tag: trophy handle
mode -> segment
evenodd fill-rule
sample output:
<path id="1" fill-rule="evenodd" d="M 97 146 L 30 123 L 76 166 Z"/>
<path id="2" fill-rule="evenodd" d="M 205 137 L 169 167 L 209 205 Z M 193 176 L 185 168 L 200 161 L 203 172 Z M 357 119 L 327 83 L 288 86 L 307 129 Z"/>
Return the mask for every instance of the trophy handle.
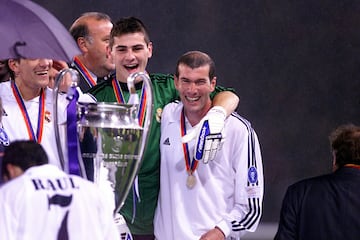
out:
<path id="1" fill-rule="evenodd" d="M 135 107 L 138 107 L 139 103 L 139 97 L 135 89 L 135 82 L 143 81 L 145 85 L 146 96 L 147 100 L 146 109 L 146 114 L 145 119 L 143 125 L 143 135 L 142 140 L 140 146 L 139 156 L 139 160 L 137 161 L 138 167 L 136 167 L 137 171 L 133 171 L 130 177 L 130 182 L 133 183 L 128 185 L 124 195 L 127 196 L 132 186 L 137 175 L 143 160 L 143 155 L 145 147 L 149 138 L 149 134 L 151 126 L 153 114 L 153 91 L 152 84 L 150 78 L 148 74 L 143 72 L 137 72 L 129 75 L 127 79 L 127 83 L 130 95 L 129 99 L 128 104 L 134 104 Z M 122 202 L 117 203 L 114 213 L 119 212 L 125 201 L 120 201 Z"/>
<path id="2" fill-rule="evenodd" d="M 60 132 L 58 120 L 58 100 L 59 90 L 61 82 L 64 78 L 65 74 L 69 73 L 71 77 L 71 84 L 69 88 L 74 88 L 76 92 L 77 83 L 78 85 L 79 77 L 78 72 L 70 68 L 66 69 L 62 69 L 59 73 L 57 77 L 55 79 L 55 83 L 53 89 L 53 102 L 54 122 L 53 120 L 54 126 L 54 130 L 56 142 L 56 145 L 60 162 L 62 168 L 65 172 L 69 173 L 68 165 L 67 167 L 65 162 L 65 160 L 60 139 Z M 85 169 L 82 161 L 79 161 L 81 175 L 86 177 Z"/>

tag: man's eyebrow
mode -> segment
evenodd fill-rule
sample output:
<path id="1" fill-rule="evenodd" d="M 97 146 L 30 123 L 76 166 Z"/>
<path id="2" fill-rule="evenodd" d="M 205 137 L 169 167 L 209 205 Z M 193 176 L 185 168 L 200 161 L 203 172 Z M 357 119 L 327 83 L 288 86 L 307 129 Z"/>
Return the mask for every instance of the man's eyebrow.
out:
<path id="1" fill-rule="evenodd" d="M 196 82 L 203 81 L 207 81 L 207 78 L 200 78 L 193 80 L 189 79 L 185 77 L 180 77 L 180 80 L 186 80 Z"/>
<path id="2" fill-rule="evenodd" d="M 127 46 L 121 45 L 116 45 L 115 48 L 127 48 Z"/>
<path id="3" fill-rule="evenodd" d="M 132 46 L 120 45 L 116 45 L 115 48 L 129 48 L 140 47 L 144 47 L 144 45 L 142 44 L 137 44 Z"/>

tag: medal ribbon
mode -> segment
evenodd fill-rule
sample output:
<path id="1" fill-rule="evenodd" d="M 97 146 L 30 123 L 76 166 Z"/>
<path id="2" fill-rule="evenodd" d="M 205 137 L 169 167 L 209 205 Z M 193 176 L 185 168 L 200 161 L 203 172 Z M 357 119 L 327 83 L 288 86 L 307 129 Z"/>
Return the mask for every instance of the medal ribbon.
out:
<path id="1" fill-rule="evenodd" d="M 16 85 L 14 81 L 11 81 L 11 87 L 16 100 L 23 116 L 25 122 L 29 137 L 30 140 L 33 140 L 39 143 L 41 143 L 44 126 L 45 108 L 45 93 L 43 88 L 41 88 L 40 93 L 39 104 L 38 119 L 36 135 L 33 128 L 25 105 L 19 90 Z"/>
<path id="2" fill-rule="evenodd" d="M 118 103 L 126 103 L 123 95 L 122 90 L 119 83 L 116 78 L 115 76 L 112 81 L 112 85 L 114 90 L 114 93 Z"/>
<path id="3" fill-rule="evenodd" d="M 147 96 L 145 88 L 145 87 L 144 83 L 141 92 L 139 108 L 138 113 L 139 125 L 142 126 L 144 122 L 146 109 Z M 122 104 L 122 103 L 126 104 L 126 102 L 120 85 L 115 76 L 112 81 L 112 85 L 114 90 L 114 93 L 118 103 Z"/>
<path id="4" fill-rule="evenodd" d="M 348 167 L 359 169 L 360 169 L 360 165 L 352 164 L 347 164 L 343 166 Z"/>
<path id="5" fill-rule="evenodd" d="M 145 90 L 145 86 L 143 84 L 141 95 L 141 99 L 140 101 L 138 114 L 139 124 L 140 126 L 144 126 L 143 125 L 145 119 L 146 105 L 147 99 L 147 95 Z"/>
<path id="6" fill-rule="evenodd" d="M 96 85 L 96 82 L 90 73 L 87 69 L 81 62 L 79 58 L 75 56 L 73 61 L 75 66 L 79 71 L 84 78 L 86 82 L 87 82 L 90 87 L 92 87 Z"/>
<path id="7" fill-rule="evenodd" d="M 182 143 L 182 144 L 184 155 L 185 162 L 186 166 L 186 170 L 191 176 L 194 171 L 195 171 L 198 165 L 199 161 L 197 161 L 194 159 L 193 158 L 192 162 L 189 153 L 188 144 L 186 143 Z M 185 119 L 184 108 L 181 113 L 180 125 L 181 135 L 182 137 L 186 135 L 186 128 Z"/>
<path id="8" fill-rule="evenodd" d="M 69 101 L 69 103 L 67 107 L 67 129 L 68 161 L 69 173 L 81 176 L 80 164 L 79 162 L 78 155 L 78 151 L 77 128 L 77 118 L 76 109 L 77 103 L 79 96 L 79 94 L 75 87 L 70 87 L 68 91 L 67 98 Z"/>

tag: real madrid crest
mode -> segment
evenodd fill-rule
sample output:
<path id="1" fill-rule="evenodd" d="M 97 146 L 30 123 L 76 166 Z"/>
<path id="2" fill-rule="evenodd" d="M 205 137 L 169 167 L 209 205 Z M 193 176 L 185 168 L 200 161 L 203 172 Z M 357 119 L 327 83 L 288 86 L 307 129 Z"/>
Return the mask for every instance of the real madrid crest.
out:
<path id="1" fill-rule="evenodd" d="M 258 175 L 256 167 L 252 166 L 248 169 L 248 182 L 252 184 L 255 184 L 258 180 Z"/>
<path id="2" fill-rule="evenodd" d="M 49 111 L 45 111 L 45 121 L 49 123 L 51 122 L 51 113 Z"/>

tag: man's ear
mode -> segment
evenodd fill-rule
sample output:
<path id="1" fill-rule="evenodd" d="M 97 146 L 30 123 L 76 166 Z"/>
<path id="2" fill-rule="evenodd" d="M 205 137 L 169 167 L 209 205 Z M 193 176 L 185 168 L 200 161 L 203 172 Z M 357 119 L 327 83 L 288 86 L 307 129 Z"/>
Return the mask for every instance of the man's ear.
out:
<path id="1" fill-rule="evenodd" d="M 178 90 L 179 88 L 179 80 L 174 73 L 173 77 L 174 75 L 174 84 L 176 89 Z"/>
<path id="2" fill-rule="evenodd" d="M 8 61 L 8 65 L 11 71 L 14 71 L 12 72 L 16 73 L 18 69 L 19 61 L 15 59 L 9 59 Z"/>
<path id="3" fill-rule="evenodd" d="M 8 172 L 8 180 L 10 180 L 19 176 L 23 174 L 23 173 L 22 169 L 18 166 L 8 163 L 7 165 L 6 163 L 6 168 Z"/>
<path id="4" fill-rule="evenodd" d="M 338 166 L 336 160 L 336 154 L 334 150 L 332 153 L 332 169 L 334 173 L 338 168 Z"/>
<path id="5" fill-rule="evenodd" d="M 110 59 L 111 62 L 114 63 L 113 60 L 114 62 L 113 53 L 112 55 L 112 50 L 109 45 L 107 45 L 106 50 L 106 56 L 109 60 Z"/>
<path id="6" fill-rule="evenodd" d="M 77 42 L 77 44 L 81 52 L 87 52 L 86 39 L 83 37 L 79 37 L 76 42 Z"/>
<path id="7" fill-rule="evenodd" d="M 216 86 L 216 82 L 217 78 L 215 77 L 214 76 L 212 80 L 210 80 L 211 90 L 212 91 L 214 91 Z"/>
<path id="8" fill-rule="evenodd" d="M 152 57 L 153 47 L 153 43 L 151 42 L 149 42 L 147 48 L 148 46 L 148 49 L 149 53 L 148 58 L 151 58 Z"/>

